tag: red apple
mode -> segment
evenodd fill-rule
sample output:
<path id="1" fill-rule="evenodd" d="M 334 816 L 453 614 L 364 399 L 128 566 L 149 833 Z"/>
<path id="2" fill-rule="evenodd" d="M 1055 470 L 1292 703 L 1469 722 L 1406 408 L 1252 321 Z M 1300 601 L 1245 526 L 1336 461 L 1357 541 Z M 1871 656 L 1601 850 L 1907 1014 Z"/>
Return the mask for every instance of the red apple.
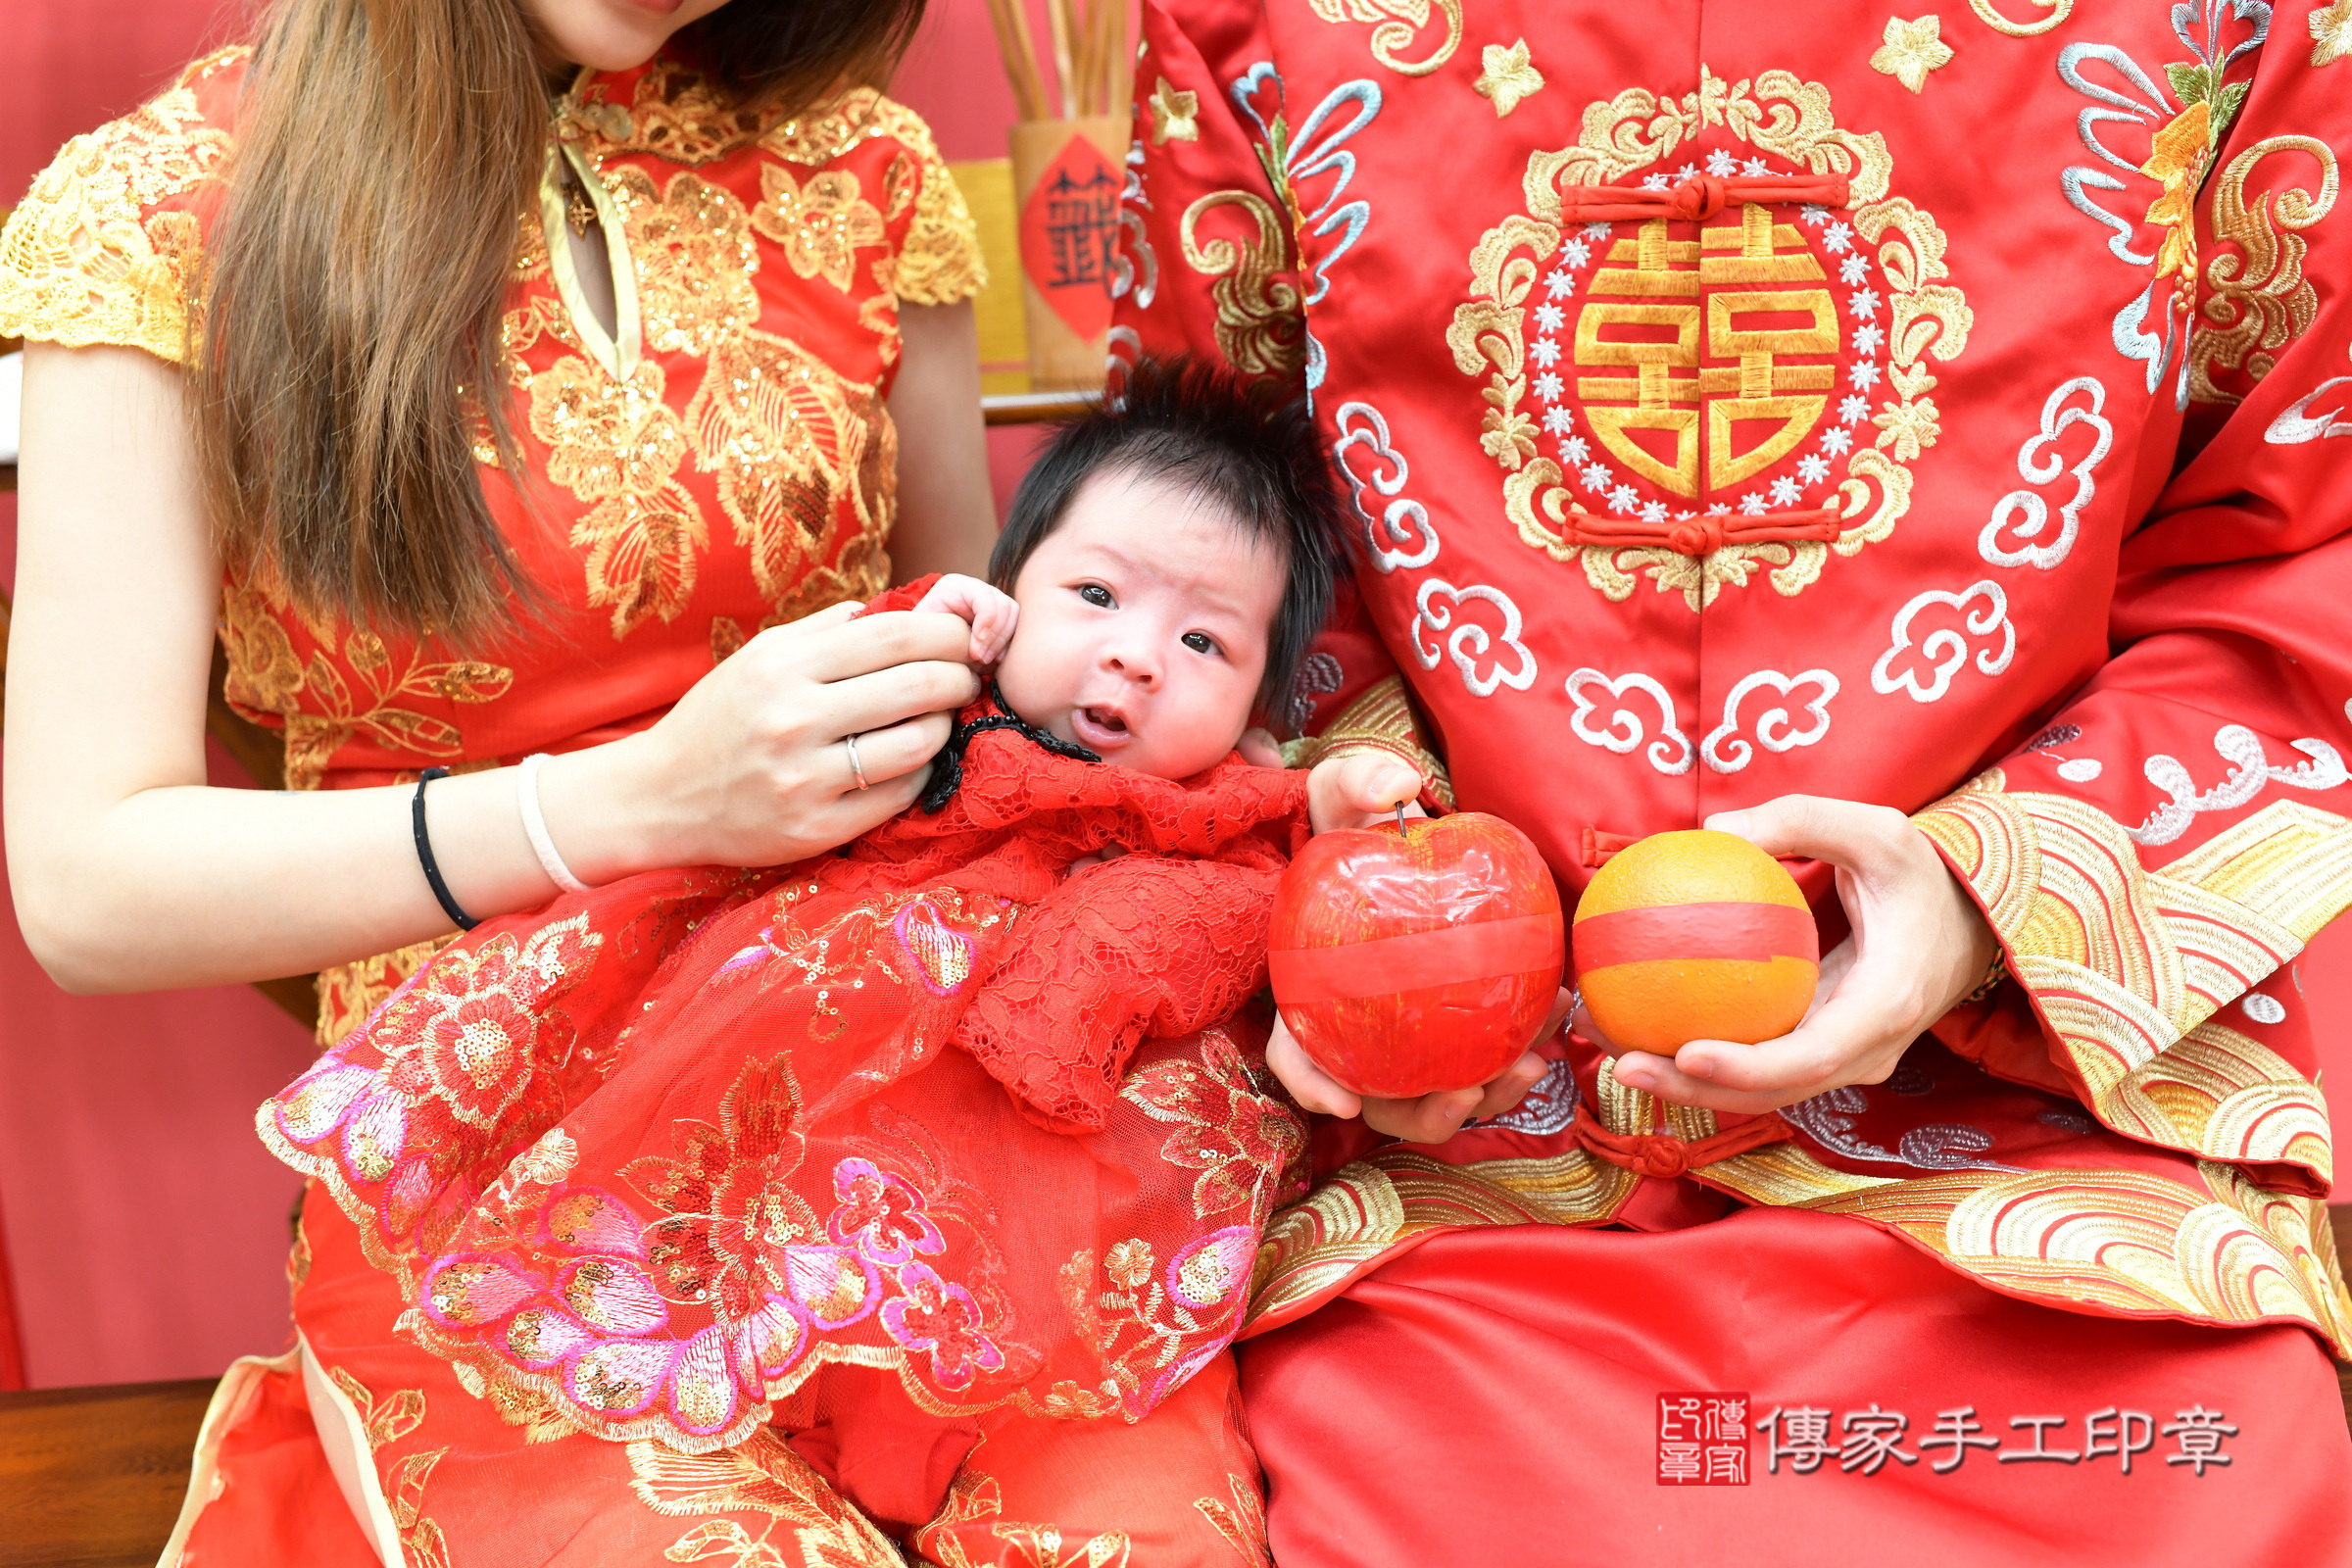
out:
<path id="1" fill-rule="evenodd" d="M 1486 1083 L 1505 1069 L 1530 1043 L 1556 997 L 1564 962 L 1562 907 L 1551 873 L 1533 843 L 1509 823 L 1488 813 L 1463 813 L 1317 835 L 1289 867 L 1277 891 L 1271 927 L 1270 963 L 1276 1003 L 1294 1037 L 1314 1062 L 1352 1093 L 1400 1099 Z"/>

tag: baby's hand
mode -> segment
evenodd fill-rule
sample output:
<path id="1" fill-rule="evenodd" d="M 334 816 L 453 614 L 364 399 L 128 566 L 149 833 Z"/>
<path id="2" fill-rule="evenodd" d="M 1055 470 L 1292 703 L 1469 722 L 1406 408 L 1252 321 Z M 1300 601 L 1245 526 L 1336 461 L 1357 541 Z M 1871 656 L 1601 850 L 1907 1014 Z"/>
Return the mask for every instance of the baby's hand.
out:
<path id="1" fill-rule="evenodd" d="M 1401 805 L 1409 815 L 1425 815 L 1415 802 L 1423 785 L 1419 772 L 1412 766 L 1390 755 L 1368 752 L 1323 760 L 1310 770 L 1308 803 L 1312 830 L 1319 833 L 1349 827 L 1365 827 L 1393 817 Z"/>
<path id="2" fill-rule="evenodd" d="M 1019 610 L 1014 599 L 987 583 L 958 573 L 943 575 L 914 608 L 916 612 L 947 612 L 962 617 L 971 626 L 970 662 L 979 665 L 992 664 L 1001 660 L 1014 631 Z"/>

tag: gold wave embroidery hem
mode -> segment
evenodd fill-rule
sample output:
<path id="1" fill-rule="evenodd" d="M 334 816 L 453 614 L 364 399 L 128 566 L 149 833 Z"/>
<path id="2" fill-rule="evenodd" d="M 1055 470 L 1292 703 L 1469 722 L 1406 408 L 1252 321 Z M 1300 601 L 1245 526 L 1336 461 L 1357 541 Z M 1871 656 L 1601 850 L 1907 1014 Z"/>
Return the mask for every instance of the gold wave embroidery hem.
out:
<path id="1" fill-rule="evenodd" d="M 2145 870 L 2126 828 L 2103 812 L 2065 796 L 2010 790 L 1997 767 L 1913 818 L 1978 898 L 2007 954 L 2011 974 L 2031 997 L 2057 1064 L 2100 1122 L 2129 1138 L 2219 1162 L 2298 1165 L 2322 1185 L 2331 1177 L 2332 1153 L 2325 1098 L 2296 1068 L 2243 1033 L 2212 1020 L 2214 1013 L 2288 963 L 2328 922 L 2352 905 L 2352 822 L 2299 802 L 2275 801 L 2156 872 Z"/>
<path id="2" fill-rule="evenodd" d="M 2194 1177 L 2111 1168 L 1937 1172 L 1913 1179 L 1863 1175 L 1830 1167 L 1792 1138 L 1690 1169 L 1690 1176 L 1751 1203 L 1845 1215 L 1886 1231 L 1990 1290 L 2054 1308 L 2121 1317 L 2181 1320 L 2230 1328 L 2289 1322 L 2317 1331 L 2339 1357 L 2352 1351 L 2352 1297 L 2345 1293 L 2326 1204 L 2318 1199 L 2263 1189 L 2230 1164 L 2197 1159 Z M 1553 1156 L 1446 1164 L 1399 1145 L 1349 1163 L 1270 1223 L 1259 1251 L 1242 1340 L 1293 1322 L 1345 1291 L 1355 1280 L 1445 1231 L 1495 1225 L 1599 1225 L 1611 1221 L 1638 1187 L 1639 1177 L 1577 1147 Z M 1598 1122 L 1613 1134 L 1649 1134 L 1662 1115 L 1666 1135 L 1693 1144 L 1717 1134 L 1715 1116 L 1619 1086 L 1606 1062 L 1596 1084 Z"/>

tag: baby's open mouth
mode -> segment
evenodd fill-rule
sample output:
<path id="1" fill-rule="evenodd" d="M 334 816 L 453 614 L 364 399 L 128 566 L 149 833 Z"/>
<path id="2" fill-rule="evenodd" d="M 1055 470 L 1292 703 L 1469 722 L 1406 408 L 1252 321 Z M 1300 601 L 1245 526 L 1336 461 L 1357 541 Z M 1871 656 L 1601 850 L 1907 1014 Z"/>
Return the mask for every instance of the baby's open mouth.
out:
<path id="1" fill-rule="evenodd" d="M 1083 707 L 1075 710 L 1073 726 L 1081 743 L 1096 747 L 1123 742 L 1130 734 L 1128 723 L 1116 710 L 1094 707 Z"/>

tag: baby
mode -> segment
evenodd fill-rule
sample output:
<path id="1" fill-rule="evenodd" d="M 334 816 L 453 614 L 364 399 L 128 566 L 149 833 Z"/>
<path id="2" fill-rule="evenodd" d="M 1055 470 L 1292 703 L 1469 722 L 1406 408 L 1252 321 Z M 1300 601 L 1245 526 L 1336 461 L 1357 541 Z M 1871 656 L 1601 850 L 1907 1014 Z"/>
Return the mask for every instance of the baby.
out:
<path id="1" fill-rule="evenodd" d="M 686 1454 L 770 1442 L 884 1530 L 943 1564 L 1020 1559 L 1021 1531 L 1127 1541 L 1150 1562 L 1228 1561 L 1255 1502 L 1255 1465 L 1236 1419 L 1230 1356 L 1265 1217 L 1299 1186 L 1303 1132 L 1256 1059 L 1264 1026 L 1242 1010 L 1262 985 L 1274 881 L 1309 831 L 1394 760 L 1355 758 L 1303 774 L 1250 764 L 1235 747 L 1288 689 L 1334 592 L 1337 502 L 1311 420 L 1200 367 L 1142 366 L 1121 405 L 1064 427 L 1024 481 L 990 565 L 995 586 L 953 575 L 896 590 L 869 607 L 957 613 L 994 679 L 943 749 L 922 804 L 833 854 L 768 871 L 705 868 L 642 875 L 475 928 L 261 1113 L 264 1140 L 333 1193 L 407 1295 L 406 1332 L 514 1421 Z"/>

